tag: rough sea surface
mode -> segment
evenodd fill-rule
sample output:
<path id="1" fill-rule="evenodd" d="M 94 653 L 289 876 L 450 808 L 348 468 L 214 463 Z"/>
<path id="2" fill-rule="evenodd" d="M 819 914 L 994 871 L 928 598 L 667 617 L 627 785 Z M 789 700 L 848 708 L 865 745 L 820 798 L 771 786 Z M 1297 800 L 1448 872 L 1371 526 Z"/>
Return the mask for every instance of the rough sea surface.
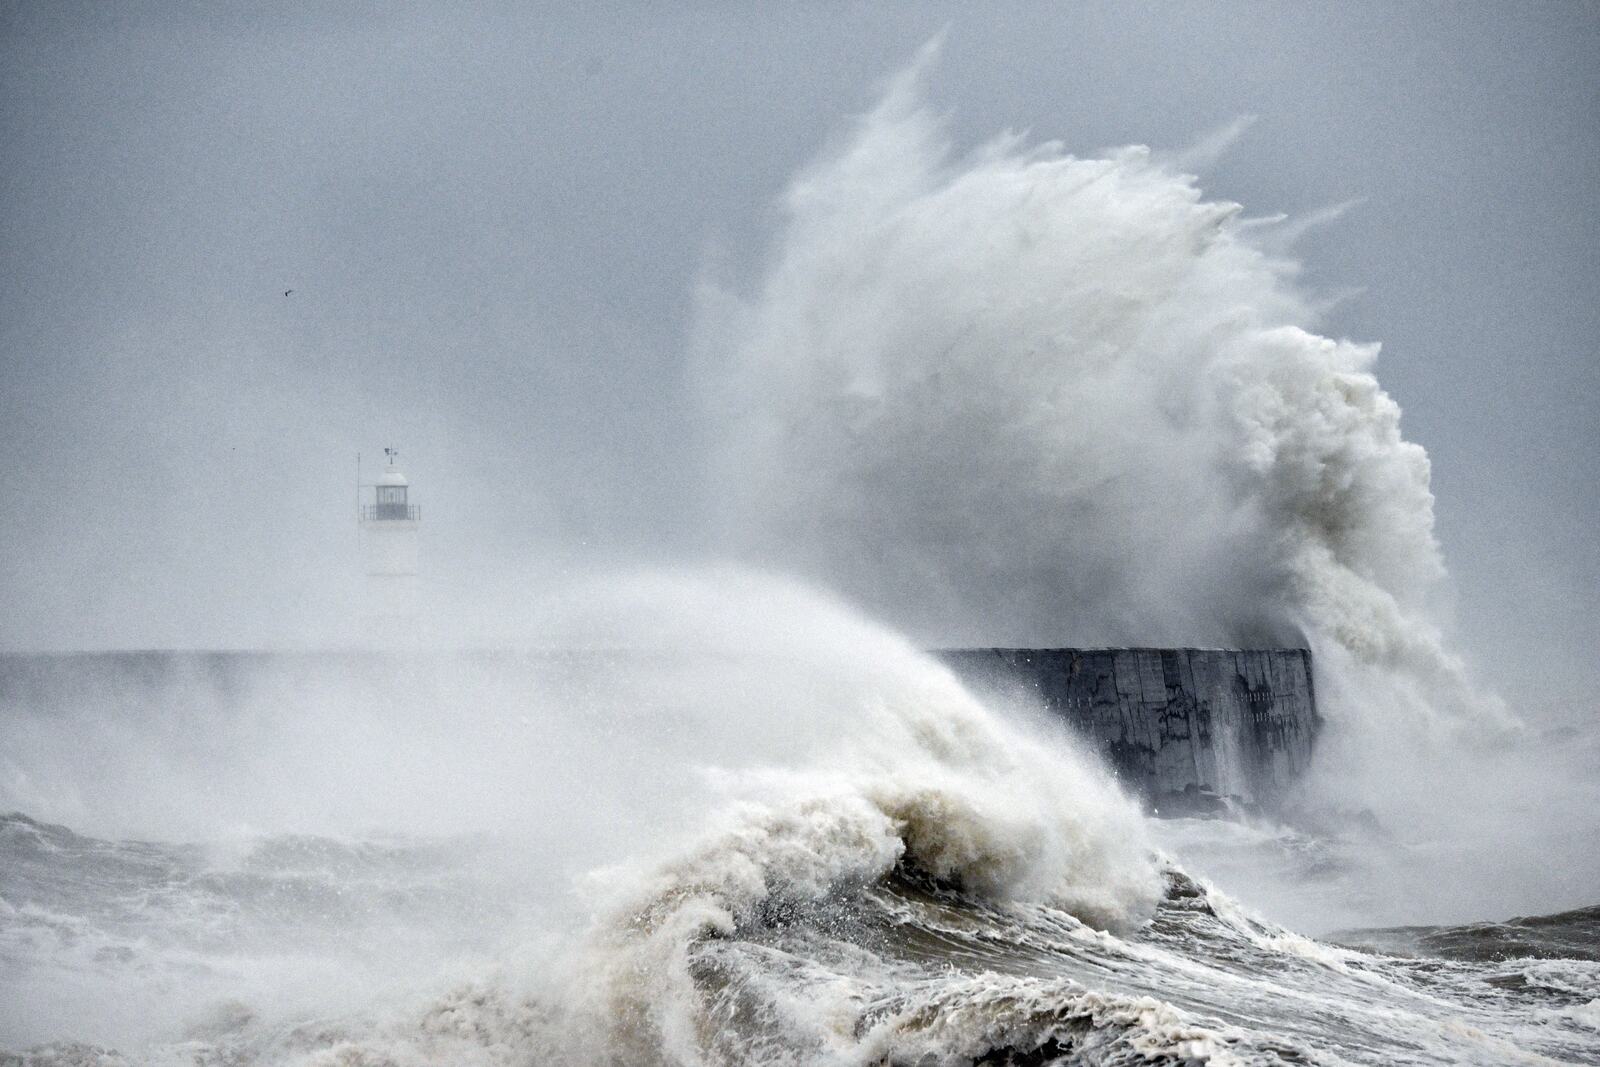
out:
<path id="1" fill-rule="evenodd" d="M 986 707 L 946 669 L 894 637 L 787 587 L 756 583 L 760 608 L 793 620 L 776 655 L 769 624 L 748 644 L 749 614 L 708 609 L 740 598 L 726 575 L 715 588 L 650 584 L 647 599 L 697 623 L 654 650 L 566 657 L 88 657 L 6 661 L 0 679 L 5 800 L 45 809 L 0 817 L 0 1054 L 3 1064 L 642 1065 L 863 1065 L 1600 1063 L 1600 950 L 1595 909 L 1469 925 L 1351 930 L 1317 941 L 1238 903 L 1272 881 L 1304 890 L 1300 911 L 1330 925 L 1364 914 L 1363 882 L 1375 877 L 1354 836 L 1197 820 L 1153 823 L 1063 731 L 1023 709 Z"/>
<path id="2" fill-rule="evenodd" d="M 1075 1064 L 1600 1063 L 1600 946 L 1595 908 L 1501 924 L 1349 933 L 1343 946 L 1308 939 L 1247 913 L 1221 892 L 1169 866 L 1151 919 L 1115 933 L 1045 903 L 1002 902 L 924 870 L 913 856 L 827 883 L 784 881 L 781 834 L 767 854 L 747 854 L 759 893 L 711 906 L 701 879 L 664 883 L 659 894 L 587 945 L 590 988 L 607 1010 L 542 991 L 530 975 L 515 976 L 484 947 L 480 973 L 427 988 L 382 991 L 376 964 L 420 930 L 453 931 L 460 963 L 473 931 L 504 930 L 484 883 L 465 873 L 465 850 L 442 845 L 267 839 L 225 870 L 195 847 L 100 841 L 14 814 L 0 821 L 0 992 L 11 1039 L 46 1027 L 19 1012 L 49 1013 L 51 998 L 100 990 L 110 1015 L 126 1009 L 116 995 L 192 997 L 187 1025 L 130 1046 L 60 1039 L 9 1051 L 0 1062 L 19 1064 L 547 1064 Z M 280 1013 L 240 992 L 252 984 L 241 972 L 322 966 L 343 1008 Z M 362 992 L 346 985 L 362 967 L 370 968 Z M 659 950 L 638 956 L 630 938 Z"/>

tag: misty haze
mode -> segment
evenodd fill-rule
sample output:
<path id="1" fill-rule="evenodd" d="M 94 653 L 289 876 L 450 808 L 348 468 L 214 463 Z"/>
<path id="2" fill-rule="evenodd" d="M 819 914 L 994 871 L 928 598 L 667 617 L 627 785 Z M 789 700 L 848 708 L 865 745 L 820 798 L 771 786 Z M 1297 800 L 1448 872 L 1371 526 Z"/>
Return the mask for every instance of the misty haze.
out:
<path id="1" fill-rule="evenodd" d="M 0 1061 L 0 1065 L 958 1065 L 1600 1063 L 1600 538 L 1600 213 L 1600 5 L 789 5 L 256 7 L 18 1 L 0 5 L 0 129 Z"/>

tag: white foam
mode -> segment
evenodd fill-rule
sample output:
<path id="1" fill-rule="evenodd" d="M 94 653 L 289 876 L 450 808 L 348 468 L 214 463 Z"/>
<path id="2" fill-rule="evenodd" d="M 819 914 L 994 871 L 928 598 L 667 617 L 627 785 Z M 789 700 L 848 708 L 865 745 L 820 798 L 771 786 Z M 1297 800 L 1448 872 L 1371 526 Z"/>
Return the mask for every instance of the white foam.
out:
<path id="1" fill-rule="evenodd" d="M 1480 725 L 1504 720 L 1503 705 L 1469 683 L 1430 609 L 1445 571 L 1435 539 L 1427 454 L 1400 434 L 1400 409 L 1371 373 L 1379 346 L 1318 336 L 1314 308 L 1294 287 L 1295 263 L 1263 252 L 1261 227 L 1240 225 L 1237 205 L 1204 198 L 1195 181 L 1136 145 L 1086 159 L 1009 134 L 963 157 L 954 151 L 942 122 L 921 103 L 917 69 L 900 77 L 843 142 L 794 181 L 783 200 L 785 221 L 761 278 L 751 286 L 707 287 L 700 323 L 700 359 L 708 402 L 724 430 L 717 488 L 730 545 L 839 588 L 926 641 L 981 644 L 1297 644 L 1307 637 L 1343 687 L 1318 694 L 1335 717 Z"/>

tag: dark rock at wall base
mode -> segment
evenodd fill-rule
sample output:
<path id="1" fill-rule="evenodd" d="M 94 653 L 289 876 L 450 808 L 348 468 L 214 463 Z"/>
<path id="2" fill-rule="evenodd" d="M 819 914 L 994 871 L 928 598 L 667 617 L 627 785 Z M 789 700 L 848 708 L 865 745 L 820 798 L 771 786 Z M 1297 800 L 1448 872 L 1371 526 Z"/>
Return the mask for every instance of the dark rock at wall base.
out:
<path id="1" fill-rule="evenodd" d="M 1169 816 L 1224 815 L 1276 810 L 1309 767 L 1320 722 L 1315 705 L 1310 651 L 1303 649 L 1220 650 L 1210 649 L 990 649 L 945 650 L 935 654 L 977 691 L 1003 697 L 1030 699 L 1060 717 L 1100 752 L 1127 788 L 1141 796 L 1155 813 Z"/>
<path id="2" fill-rule="evenodd" d="M 1163 790 L 1148 796 L 1152 811 L 1160 816 L 1175 818 L 1189 817 L 1210 818 L 1227 818 L 1252 811 L 1256 806 L 1235 795 L 1222 796 L 1189 782 L 1182 790 Z"/>

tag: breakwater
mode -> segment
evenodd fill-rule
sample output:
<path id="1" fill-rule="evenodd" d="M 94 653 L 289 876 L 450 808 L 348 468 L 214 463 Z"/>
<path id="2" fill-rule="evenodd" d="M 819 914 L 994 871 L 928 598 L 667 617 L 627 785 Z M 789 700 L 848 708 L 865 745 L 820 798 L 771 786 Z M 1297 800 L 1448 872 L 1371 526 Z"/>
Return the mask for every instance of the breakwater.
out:
<path id="1" fill-rule="evenodd" d="M 1030 649 L 990 648 L 946 650 L 937 654 L 974 688 L 1004 697 L 1024 696 L 1059 716 L 1101 753 L 1127 787 L 1143 796 L 1158 814 L 1218 814 L 1232 807 L 1270 809 L 1278 805 L 1309 766 L 1320 722 L 1316 709 L 1310 651 L 1303 649 L 1229 650 L 1203 649 Z"/>
<path id="2" fill-rule="evenodd" d="M 1225 813 L 1229 808 L 1270 809 L 1278 806 L 1309 766 L 1318 728 L 1310 654 L 1307 650 L 1109 649 L 1041 649 L 987 648 L 935 652 L 980 695 L 1025 699 L 1058 716 L 1102 755 L 1125 785 L 1159 814 Z M 186 716 L 202 738 L 208 722 L 268 703 L 307 703 L 384 720 L 386 704 L 405 699 L 447 703 L 448 690 L 468 677 L 496 702 L 513 707 L 526 693 L 635 665 L 645 653 L 621 651 L 471 652 L 435 655 L 321 651 L 317 652 L 139 652 L 44 655 L 0 654 L 0 716 L 16 721 L 41 713 L 140 723 Z"/>

